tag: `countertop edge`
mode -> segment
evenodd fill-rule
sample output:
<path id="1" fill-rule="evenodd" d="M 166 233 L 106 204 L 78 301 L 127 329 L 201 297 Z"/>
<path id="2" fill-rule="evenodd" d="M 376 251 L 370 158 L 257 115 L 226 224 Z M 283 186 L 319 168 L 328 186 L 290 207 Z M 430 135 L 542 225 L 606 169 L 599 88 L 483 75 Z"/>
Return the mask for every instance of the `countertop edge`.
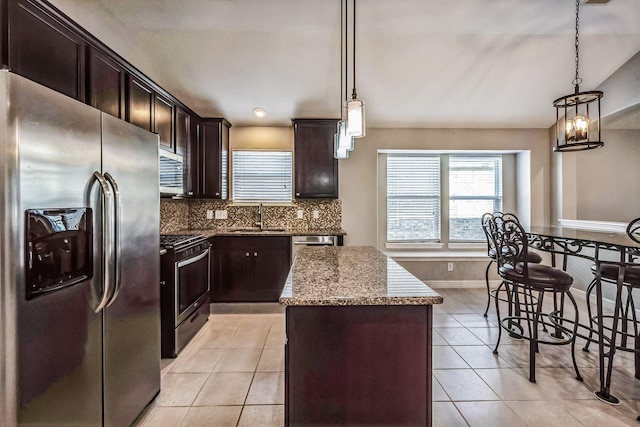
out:
<path id="1" fill-rule="evenodd" d="M 286 307 L 305 306 L 405 306 L 428 305 L 435 305 L 443 303 L 443 297 L 439 295 L 435 296 L 405 297 L 379 298 L 364 298 L 360 299 L 356 298 L 330 299 L 323 300 L 301 299 L 281 297 L 278 303 Z"/>
<path id="2" fill-rule="evenodd" d="M 219 236 L 320 236 L 324 235 L 333 236 L 343 236 L 347 235 L 346 231 L 342 228 L 338 229 L 297 229 L 293 228 L 280 231 L 273 231 L 269 230 L 265 231 L 233 231 L 235 228 L 227 228 L 225 229 L 184 229 L 161 233 L 162 234 L 201 234 L 208 238 Z"/>

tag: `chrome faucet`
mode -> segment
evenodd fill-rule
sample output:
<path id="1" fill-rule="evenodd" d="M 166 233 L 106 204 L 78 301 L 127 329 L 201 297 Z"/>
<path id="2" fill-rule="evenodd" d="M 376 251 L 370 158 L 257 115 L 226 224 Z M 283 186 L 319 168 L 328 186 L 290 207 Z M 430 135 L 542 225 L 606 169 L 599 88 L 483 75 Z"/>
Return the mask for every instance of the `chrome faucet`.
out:
<path id="1" fill-rule="evenodd" d="M 263 228 L 263 205 L 261 202 L 258 207 L 258 209 L 259 221 L 254 224 L 259 227 L 260 227 L 261 231 Z"/>

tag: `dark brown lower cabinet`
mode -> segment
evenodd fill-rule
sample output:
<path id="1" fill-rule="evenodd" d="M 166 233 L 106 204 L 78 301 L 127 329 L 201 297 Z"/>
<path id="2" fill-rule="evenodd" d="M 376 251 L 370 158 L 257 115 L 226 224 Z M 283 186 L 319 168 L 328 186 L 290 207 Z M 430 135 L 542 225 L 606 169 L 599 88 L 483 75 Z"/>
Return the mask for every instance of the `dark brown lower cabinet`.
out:
<path id="1" fill-rule="evenodd" d="M 432 426 L 432 306 L 423 306 L 287 306 L 286 311 L 285 382 L 285 426 L 333 425 L 366 426 Z"/>
<path id="2" fill-rule="evenodd" d="M 213 238 L 213 251 L 211 271 L 213 275 L 213 282 L 211 286 L 211 301 L 216 302 L 277 302 L 280 296 L 290 267 L 290 259 L 291 241 L 289 236 L 219 236 Z"/>

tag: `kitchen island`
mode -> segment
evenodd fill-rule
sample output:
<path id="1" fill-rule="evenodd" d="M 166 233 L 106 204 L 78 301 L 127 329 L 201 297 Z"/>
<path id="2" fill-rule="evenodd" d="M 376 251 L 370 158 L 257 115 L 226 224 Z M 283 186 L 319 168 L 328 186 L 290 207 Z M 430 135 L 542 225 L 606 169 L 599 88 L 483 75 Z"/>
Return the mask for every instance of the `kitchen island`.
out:
<path id="1" fill-rule="evenodd" d="M 432 305 L 442 303 L 442 297 L 391 259 L 373 247 L 306 247 L 299 252 L 289 274 L 279 301 L 286 307 L 285 384 L 285 425 L 431 425 L 432 372 Z"/>

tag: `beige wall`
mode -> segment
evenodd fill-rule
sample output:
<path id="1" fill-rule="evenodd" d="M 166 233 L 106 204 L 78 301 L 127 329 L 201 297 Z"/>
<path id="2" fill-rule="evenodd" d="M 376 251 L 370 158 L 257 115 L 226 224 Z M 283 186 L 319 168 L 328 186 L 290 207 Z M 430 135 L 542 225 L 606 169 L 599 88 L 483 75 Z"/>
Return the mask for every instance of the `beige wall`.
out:
<path id="1" fill-rule="evenodd" d="M 640 98 L 640 52 L 596 88 L 604 92 L 602 103 L 603 128 L 602 137 L 604 147 L 590 151 L 571 153 L 553 153 L 553 213 L 552 222 L 562 219 L 625 222 L 640 216 L 640 201 L 637 196 L 640 190 L 640 130 L 638 130 Z M 608 117 L 619 117 L 633 112 L 638 119 L 627 120 L 636 130 L 607 130 Z M 549 150 L 555 143 L 555 136 L 551 136 Z M 549 135 L 555 135 L 552 128 Z"/>
<path id="2" fill-rule="evenodd" d="M 529 194 L 531 202 L 525 211 L 517 211 L 524 218 L 530 218 L 530 225 L 543 225 L 549 221 L 550 205 L 550 151 L 548 143 L 548 133 L 545 129 L 367 129 L 367 137 L 356 140 L 356 147 L 348 159 L 338 161 L 340 182 L 339 193 L 343 208 L 342 224 L 347 233 L 345 245 L 369 245 L 376 246 L 377 236 L 377 150 L 382 149 L 474 150 L 502 150 L 527 151 L 518 155 L 517 167 L 521 168 L 526 156 L 530 156 L 530 168 L 528 174 L 531 182 L 528 188 L 517 188 L 518 208 L 525 205 Z"/>

